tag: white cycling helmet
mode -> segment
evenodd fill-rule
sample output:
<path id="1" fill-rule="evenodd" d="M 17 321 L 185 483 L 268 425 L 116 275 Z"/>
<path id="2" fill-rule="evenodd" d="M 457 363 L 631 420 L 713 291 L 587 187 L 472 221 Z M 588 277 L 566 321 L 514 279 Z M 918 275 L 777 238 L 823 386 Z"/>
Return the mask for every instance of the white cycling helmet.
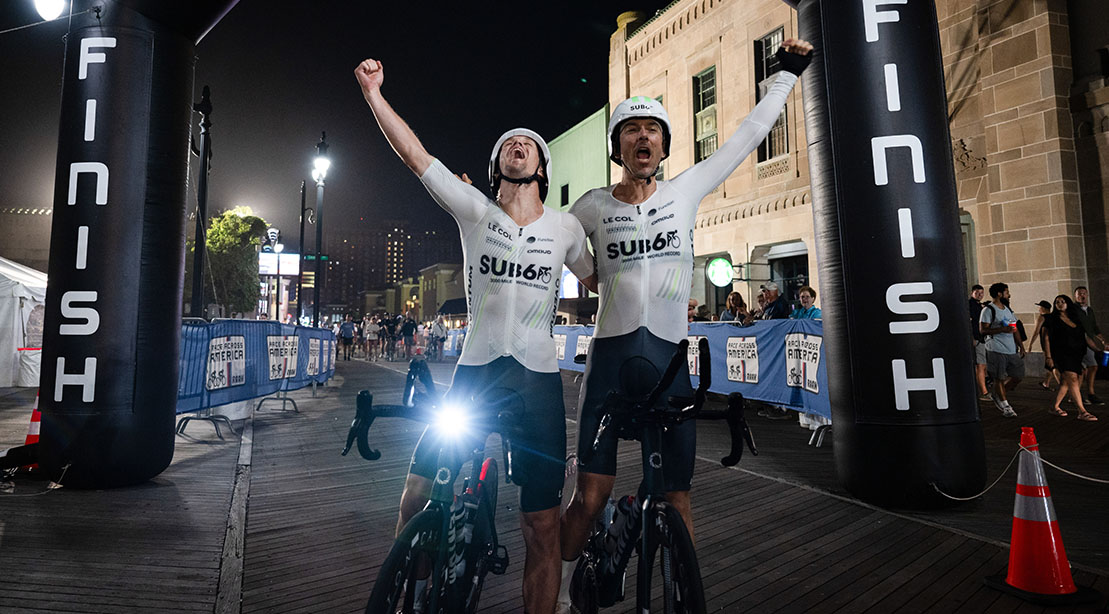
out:
<path id="1" fill-rule="evenodd" d="M 492 151 L 489 164 L 489 181 L 494 199 L 498 192 L 500 179 L 504 179 L 512 183 L 529 183 L 533 181 L 538 181 L 541 201 L 545 199 L 552 168 L 551 154 L 546 142 L 540 135 L 533 131 L 525 128 L 517 128 L 505 132 L 497 141 Z M 540 176 L 537 169 L 536 173 L 526 178 L 514 179 L 501 176 L 498 163 L 500 151 L 505 141 L 514 136 L 525 136 L 531 139 L 537 144 L 541 158 L 540 163 L 544 169 L 544 176 Z"/>
<path id="2" fill-rule="evenodd" d="M 663 127 L 663 160 L 669 156 L 671 133 L 671 127 L 667 112 L 660 102 L 652 98 L 644 96 L 637 96 L 628 99 L 617 105 L 610 118 L 608 126 L 609 142 L 609 159 L 616 163 L 620 163 L 618 156 L 619 148 L 617 131 L 621 124 L 630 119 L 644 118 L 656 120 Z"/>

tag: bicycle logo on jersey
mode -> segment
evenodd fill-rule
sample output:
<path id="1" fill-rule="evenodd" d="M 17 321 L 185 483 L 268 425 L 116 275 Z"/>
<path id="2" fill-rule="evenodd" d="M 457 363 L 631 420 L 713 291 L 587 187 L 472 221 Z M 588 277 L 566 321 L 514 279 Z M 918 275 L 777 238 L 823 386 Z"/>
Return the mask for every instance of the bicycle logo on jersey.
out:
<path id="1" fill-rule="evenodd" d="M 681 243 L 677 229 L 659 233 L 652 239 L 641 239 L 627 240 L 611 243 L 606 246 L 607 255 L 609 259 L 615 259 L 622 256 L 627 257 L 661 251 L 668 248 L 673 249 L 680 247 Z"/>
<path id="2" fill-rule="evenodd" d="M 496 277 L 521 278 L 530 281 L 538 280 L 544 283 L 549 283 L 552 278 L 552 271 L 550 266 L 538 266 L 534 264 L 525 265 L 500 259 L 492 256 L 482 255 L 480 259 L 479 273 L 484 274 L 490 274 Z"/>

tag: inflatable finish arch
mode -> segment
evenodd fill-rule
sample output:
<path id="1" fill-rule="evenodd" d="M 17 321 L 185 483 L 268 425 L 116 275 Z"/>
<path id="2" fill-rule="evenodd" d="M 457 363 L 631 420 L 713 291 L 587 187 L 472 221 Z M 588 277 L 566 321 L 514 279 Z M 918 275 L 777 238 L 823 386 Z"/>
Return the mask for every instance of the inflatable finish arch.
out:
<path id="1" fill-rule="evenodd" d="M 803 78 L 816 239 L 819 262 L 837 470 L 846 487 L 858 497 L 887 506 L 929 507 L 945 503 L 932 486 L 963 497 L 978 492 L 985 483 L 985 452 L 972 374 L 972 351 L 965 292 L 967 288 L 947 118 L 946 96 L 935 5 L 927 0 L 804 0 L 798 3 L 800 36 L 815 43 L 817 56 Z"/>
<path id="2" fill-rule="evenodd" d="M 184 3 L 155 0 L 76 0 L 66 44 L 45 324 L 41 390 L 42 422 L 39 461 L 51 478 L 76 487 L 113 487 L 141 482 L 163 471 L 172 458 L 178 378 L 188 152 L 194 47 L 237 0 L 193 0 Z"/>

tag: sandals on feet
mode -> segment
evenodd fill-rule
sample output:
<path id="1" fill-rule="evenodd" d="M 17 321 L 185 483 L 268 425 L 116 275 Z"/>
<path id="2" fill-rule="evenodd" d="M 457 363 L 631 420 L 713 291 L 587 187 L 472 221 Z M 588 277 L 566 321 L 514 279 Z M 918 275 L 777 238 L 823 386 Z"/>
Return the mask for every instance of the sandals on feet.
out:
<path id="1" fill-rule="evenodd" d="M 1088 411 L 1079 414 L 1077 418 L 1078 420 L 1087 421 L 1096 421 L 1099 419 L 1094 415 Z"/>
<path id="2" fill-rule="evenodd" d="M 1060 408 L 1054 407 L 1049 410 L 1049 413 L 1059 416 L 1065 417 L 1068 416 L 1068 413 Z"/>

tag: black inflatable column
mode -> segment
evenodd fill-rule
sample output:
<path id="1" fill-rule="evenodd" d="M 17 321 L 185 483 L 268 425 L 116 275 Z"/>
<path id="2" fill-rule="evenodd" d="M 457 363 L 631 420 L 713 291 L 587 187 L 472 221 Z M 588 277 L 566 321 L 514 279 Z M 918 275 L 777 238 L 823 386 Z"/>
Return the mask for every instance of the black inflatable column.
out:
<path id="1" fill-rule="evenodd" d="M 110 487 L 140 482 L 160 473 L 172 460 L 178 376 L 188 150 L 194 45 L 233 5 L 235 0 L 172 3 L 155 0 L 77 0 L 66 41 L 41 378 L 42 425 L 39 461 L 53 479 L 77 487 Z"/>
<path id="2" fill-rule="evenodd" d="M 965 292 L 966 286 L 936 10 L 930 0 L 803 0 L 798 4 L 800 35 L 816 44 L 817 57 L 803 79 L 816 238 L 825 319 L 824 326 L 838 474 L 850 492 L 861 498 L 887 506 L 928 507 L 944 503 L 931 484 L 950 494 L 969 495 L 981 489 L 985 480 L 984 447 L 973 379 L 973 362 Z"/>

